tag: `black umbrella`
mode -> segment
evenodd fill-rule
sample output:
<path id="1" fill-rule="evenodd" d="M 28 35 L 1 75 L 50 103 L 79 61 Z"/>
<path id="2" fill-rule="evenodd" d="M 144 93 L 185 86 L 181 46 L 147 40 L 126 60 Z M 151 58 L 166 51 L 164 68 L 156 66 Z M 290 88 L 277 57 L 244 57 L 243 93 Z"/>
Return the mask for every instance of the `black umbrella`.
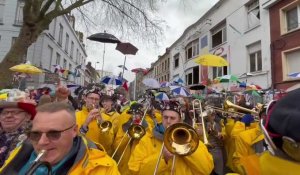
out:
<path id="1" fill-rule="evenodd" d="M 206 86 L 201 84 L 197 84 L 199 85 L 194 85 L 188 88 L 191 90 L 201 90 L 205 89 Z"/>
<path id="2" fill-rule="evenodd" d="M 105 32 L 103 33 L 97 33 L 92 35 L 86 38 L 90 39 L 88 40 L 96 41 L 104 43 L 120 43 L 120 40 L 113 35 L 111 34 L 109 34 Z"/>
<path id="3" fill-rule="evenodd" d="M 86 38 L 90 40 L 104 43 L 103 58 L 102 68 L 101 73 L 101 78 L 103 78 L 104 61 L 105 49 L 105 43 L 120 43 L 120 40 L 113 35 L 111 34 L 106 33 L 106 31 L 103 32 L 105 33 L 97 33 L 92 35 Z"/>

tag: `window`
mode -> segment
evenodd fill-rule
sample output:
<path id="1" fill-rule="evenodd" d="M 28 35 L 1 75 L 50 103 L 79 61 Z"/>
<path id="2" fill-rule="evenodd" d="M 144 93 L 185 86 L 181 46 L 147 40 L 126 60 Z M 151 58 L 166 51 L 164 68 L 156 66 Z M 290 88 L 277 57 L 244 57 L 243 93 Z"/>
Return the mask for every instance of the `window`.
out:
<path id="1" fill-rule="evenodd" d="M 262 71 L 262 59 L 261 48 L 261 44 L 262 43 L 259 42 L 255 43 L 247 47 L 248 48 L 249 58 L 249 67 L 250 65 L 249 70 L 251 72 Z"/>
<path id="2" fill-rule="evenodd" d="M 11 46 L 12 47 L 16 41 L 17 39 L 17 37 L 12 37 Z"/>
<path id="3" fill-rule="evenodd" d="M 163 61 L 161 67 L 162 67 L 162 71 L 166 70 L 165 69 L 165 66 L 163 65 L 165 65 Z"/>
<path id="4" fill-rule="evenodd" d="M 300 72 L 300 66 L 299 68 L 300 62 L 300 49 L 292 51 L 291 51 L 284 54 L 285 55 L 286 63 L 285 68 L 286 72 L 285 70 L 286 75 L 285 76 L 287 76 L 289 74 L 293 73 Z"/>
<path id="5" fill-rule="evenodd" d="M 199 39 L 197 39 L 193 41 L 188 44 L 185 49 L 186 56 L 186 60 L 188 60 L 198 55 L 199 55 Z"/>
<path id="6" fill-rule="evenodd" d="M 228 74 L 227 67 L 228 66 L 223 66 L 225 67 L 214 67 L 212 68 L 213 78 L 214 79 L 217 77 L 222 77 L 220 76 L 227 75 Z M 225 58 L 223 59 L 226 59 L 227 56 L 226 55 L 221 57 Z"/>
<path id="7" fill-rule="evenodd" d="M 179 66 L 179 53 L 177 53 L 174 57 L 174 68 L 178 68 Z"/>
<path id="8" fill-rule="evenodd" d="M 219 45 L 227 41 L 226 27 L 226 23 L 225 25 L 224 23 L 216 27 L 211 31 L 212 35 L 212 48 L 214 48 Z"/>
<path id="9" fill-rule="evenodd" d="M 48 51 L 47 55 L 49 58 L 48 59 L 50 63 L 48 69 L 51 70 L 52 64 L 53 48 L 52 47 L 48 45 Z"/>
<path id="10" fill-rule="evenodd" d="M 61 55 L 58 53 L 56 53 L 56 65 L 60 65 L 60 61 Z"/>
<path id="11" fill-rule="evenodd" d="M 65 58 L 63 61 L 63 69 L 67 69 L 67 66 L 66 68 L 67 64 L 67 60 Z"/>
<path id="12" fill-rule="evenodd" d="M 79 50 L 77 48 L 76 53 L 76 55 L 75 62 L 78 63 L 79 54 Z"/>
<path id="13" fill-rule="evenodd" d="M 66 32 L 66 39 L 65 46 L 65 50 L 68 54 L 68 50 L 69 48 L 68 49 L 69 41 L 69 36 Z"/>
<path id="14" fill-rule="evenodd" d="M 298 28 L 299 23 L 298 20 L 298 8 L 297 6 L 287 11 L 286 12 L 286 19 L 287 31 L 290 31 L 294 29 Z"/>
<path id="15" fill-rule="evenodd" d="M 63 34 L 63 28 L 62 24 L 59 24 L 59 34 L 58 43 L 61 47 L 62 46 Z"/>
<path id="16" fill-rule="evenodd" d="M 169 67 L 170 62 L 170 58 L 168 58 L 167 61 L 167 70 L 169 70 L 169 69 L 170 65 Z"/>
<path id="17" fill-rule="evenodd" d="M 15 22 L 16 25 L 22 25 L 23 23 L 23 10 L 25 3 L 25 1 L 23 0 L 18 0 L 16 13 Z"/>
<path id="18" fill-rule="evenodd" d="M 186 72 L 186 81 L 187 85 L 198 84 L 199 84 L 199 66 L 195 66 L 197 67 L 194 67 L 190 69 Z"/>
<path id="19" fill-rule="evenodd" d="M 71 46 L 70 57 L 73 58 L 74 44 L 73 40 L 72 42 L 71 40 Z"/>
<path id="20" fill-rule="evenodd" d="M 5 10 L 4 6 L 5 8 L 5 0 L 0 0 L 0 24 L 3 24 L 4 8 Z"/>
<path id="21" fill-rule="evenodd" d="M 69 63 L 69 70 L 72 71 L 72 65 L 73 64 Z"/>
<path id="22" fill-rule="evenodd" d="M 208 39 L 207 35 L 202 38 L 201 39 L 201 49 L 202 49 L 208 46 Z"/>
<path id="23" fill-rule="evenodd" d="M 248 28 L 252 28 L 256 26 L 260 23 L 260 15 L 259 2 L 260 1 L 256 0 L 251 3 L 247 5 L 247 9 L 248 9 L 247 13 L 248 23 Z"/>

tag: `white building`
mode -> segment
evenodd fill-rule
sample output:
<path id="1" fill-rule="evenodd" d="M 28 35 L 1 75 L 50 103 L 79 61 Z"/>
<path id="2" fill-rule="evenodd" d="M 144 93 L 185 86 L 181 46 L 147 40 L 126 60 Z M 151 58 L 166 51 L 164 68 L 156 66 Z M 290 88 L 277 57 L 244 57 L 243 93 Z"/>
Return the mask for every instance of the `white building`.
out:
<path id="1" fill-rule="evenodd" d="M 206 13 L 195 23 L 187 28 L 182 35 L 170 48 L 170 53 L 172 60 L 170 66 L 171 79 L 178 77 L 183 78 L 187 85 L 197 84 L 208 77 L 210 79 L 227 74 L 231 74 L 240 77 L 240 80 L 259 85 L 265 88 L 271 87 L 270 44 L 270 28 L 268 11 L 262 8 L 262 2 L 258 0 L 220 0 Z M 208 67 L 208 74 L 205 67 L 200 67 L 193 61 L 198 55 L 210 53 L 224 57 L 229 63 L 229 67 Z"/>
<path id="2" fill-rule="evenodd" d="M 87 55 L 82 41 L 83 37 L 82 33 L 74 31 L 75 17 L 66 15 L 58 17 L 52 21 L 49 27 L 49 30 L 45 30 L 38 38 L 36 42 L 29 47 L 27 51 L 27 55 L 24 56 L 24 60 L 30 61 L 34 65 L 54 73 L 55 69 L 53 65 L 59 65 L 63 68 L 73 72 L 78 65 L 85 65 Z M 22 0 L 0 0 L 0 61 L 2 60 L 19 34 L 21 26 L 23 22 L 23 7 L 26 1 Z M 81 77 L 75 77 L 70 74 L 66 80 L 60 73 L 61 81 L 65 84 L 70 83 L 74 83 L 82 85 L 84 84 L 84 71 L 80 69 Z M 53 77 L 53 73 L 45 73 L 29 84 L 36 86 L 43 83 L 53 83 L 51 77 Z"/>

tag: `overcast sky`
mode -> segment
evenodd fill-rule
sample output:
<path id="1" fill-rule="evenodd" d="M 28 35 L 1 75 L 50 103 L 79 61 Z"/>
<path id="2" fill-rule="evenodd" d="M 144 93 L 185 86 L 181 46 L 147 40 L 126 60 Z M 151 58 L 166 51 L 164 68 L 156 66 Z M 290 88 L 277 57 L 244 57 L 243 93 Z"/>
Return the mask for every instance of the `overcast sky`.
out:
<path id="1" fill-rule="evenodd" d="M 136 55 L 128 55 L 127 57 L 126 66 L 129 70 L 124 72 L 125 78 L 130 81 L 133 81 L 135 76 L 130 70 L 138 67 L 149 68 L 152 62 L 154 62 L 157 60 L 158 56 L 164 54 L 166 48 L 173 44 L 183 33 L 186 28 L 195 22 L 208 10 L 219 0 L 169 0 L 166 2 L 161 4 L 159 8 L 159 15 L 166 23 L 164 38 L 161 38 L 161 43 L 159 48 L 152 48 L 146 47 L 141 43 L 133 43 L 139 50 Z M 106 50 L 104 58 L 105 60 L 104 66 L 104 70 L 113 72 L 116 76 L 122 70 L 116 66 L 123 65 L 124 59 L 124 55 L 115 49 L 116 44 L 106 44 L 105 46 Z M 91 61 L 94 67 L 96 62 L 101 62 L 96 64 L 97 69 L 102 69 L 103 47 L 104 49 L 103 43 L 99 43 L 87 40 L 87 52 L 88 56 L 87 61 Z"/>

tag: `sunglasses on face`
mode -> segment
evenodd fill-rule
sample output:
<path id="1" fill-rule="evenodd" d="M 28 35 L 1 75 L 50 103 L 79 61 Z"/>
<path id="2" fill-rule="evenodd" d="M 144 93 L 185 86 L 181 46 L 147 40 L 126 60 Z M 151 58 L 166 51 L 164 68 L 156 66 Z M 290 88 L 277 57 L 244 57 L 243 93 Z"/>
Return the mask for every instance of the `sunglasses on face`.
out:
<path id="1" fill-rule="evenodd" d="M 59 139 L 61 137 L 61 133 L 62 133 L 73 128 L 75 125 L 74 123 L 72 126 L 67 128 L 63 130 L 54 130 L 46 132 L 32 131 L 28 132 L 27 134 L 29 139 L 33 141 L 39 141 L 43 133 L 45 133 L 47 138 L 50 140 L 54 141 Z"/>

